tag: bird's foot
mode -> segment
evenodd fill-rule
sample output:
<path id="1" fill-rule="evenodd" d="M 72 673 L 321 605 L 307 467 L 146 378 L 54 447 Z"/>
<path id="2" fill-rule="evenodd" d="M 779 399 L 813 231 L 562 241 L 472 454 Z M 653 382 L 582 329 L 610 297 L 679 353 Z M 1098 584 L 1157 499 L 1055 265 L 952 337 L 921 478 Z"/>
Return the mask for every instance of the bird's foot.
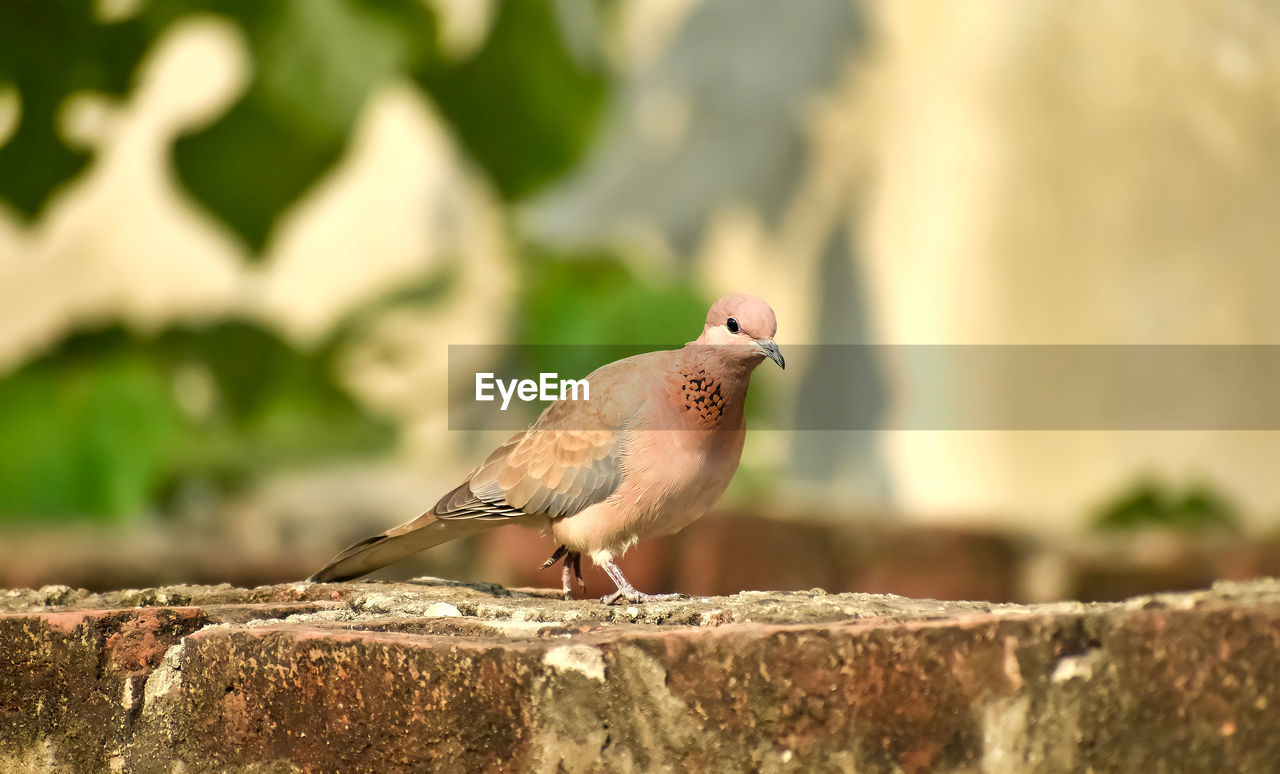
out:
<path id="1" fill-rule="evenodd" d="M 631 585 L 612 561 L 604 561 L 599 564 L 614 582 L 618 590 L 612 594 L 602 597 L 601 601 L 607 605 L 613 605 L 624 599 L 631 603 L 642 603 L 672 601 L 686 596 L 681 594 L 661 594 L 653 595 L 640 592 Z"/>
<path id="2" fill-rule="evenodd" d="M 562 575 L 562 596 L 565 601 L 570 601 L 574 598 L 572 590 L 574 578 L 585 594 L 586 585 L 581 573 L 581 555 L 576 552 L 569 551 L 565 545 L 560 545 L 550 558 L 543 564 L 541 569 L 547 569 L 563 558 Z"/>
<path id="3" fill-rule="evenodd" d="M 678 593 L 660 594 L 646 594 L 638 591 L 633 588 L 620 589 L 609 595 L 602 597 L 601 601 L 607 605 L 612 605 L 624 600 L 630 603 L 649 603 L 664 602 L 687 598 L 687 595 Z"/>

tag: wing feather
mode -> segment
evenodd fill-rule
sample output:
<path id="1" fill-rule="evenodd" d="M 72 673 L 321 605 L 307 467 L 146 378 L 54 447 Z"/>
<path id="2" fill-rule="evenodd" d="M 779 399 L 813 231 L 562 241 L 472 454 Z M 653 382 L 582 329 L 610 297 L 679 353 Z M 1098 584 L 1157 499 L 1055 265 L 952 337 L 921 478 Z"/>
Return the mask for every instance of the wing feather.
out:
<path id="1" fill-rule="evenodd" d="M 474 471 L 463 484 L 440 500 L 431 513 L 442 519 L 500 519 L 536 514 L 555 518 L 573 515 L 610 497 L 622 483 L 625 475 L 622 463 L 632 420 L 642 409 L 651 389 L 653 375 L 667 372 L 654 357 L 663 357 L 671 353 L 651 353 L 606 365 L 588 376 L 593 397 L 591 401 L 556 401 L 550 405 L 529 429 L 513 435 Z"/>

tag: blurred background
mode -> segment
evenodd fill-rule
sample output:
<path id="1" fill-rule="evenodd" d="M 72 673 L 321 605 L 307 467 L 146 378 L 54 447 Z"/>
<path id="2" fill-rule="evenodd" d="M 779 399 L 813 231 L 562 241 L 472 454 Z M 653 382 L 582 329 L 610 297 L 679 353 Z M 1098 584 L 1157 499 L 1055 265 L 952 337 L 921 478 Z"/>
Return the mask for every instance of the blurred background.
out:
<path id="1" fill-rule="evenodd" d="M 708 303 L 729 291 L 765 296 L 779 314 L 779 344 L 1280 344 L 1273 297 L 1280 284 L 1280 13 L 1270 3 L 1231 0 L 1150 8 L 1102 1 L 941 5 L 865 0 L 6 0 L 0 17 L 0 586 L 139 586 L 178 581 L 260 583 L 302 579 L 348 543 L 419 514 L 479 462 L 504 435 L 448 429 L 446 397 L 449 344 L 680 344 L 697 336 Z M 809 587 L 993 600 L 1096 599 L 1280 572 L 1280 433 L 1269 431 L 764 431 L 749 435 L 742 469 L 718 511 L 676 537 L 638 546 L 622 565 L 641 589 L 701 593 Z M 778 425 L 822 426 L 814 411 L 893 410 L 894 363 L 814 362 L 757 374 L 749 411 Z M 540 535 L 505 528 L 440 548 L 382 573 L 555 586 L 559 578 L 535 570 L 554 546 Z M 610 590 L 594 573 L 590 593 Z"/>

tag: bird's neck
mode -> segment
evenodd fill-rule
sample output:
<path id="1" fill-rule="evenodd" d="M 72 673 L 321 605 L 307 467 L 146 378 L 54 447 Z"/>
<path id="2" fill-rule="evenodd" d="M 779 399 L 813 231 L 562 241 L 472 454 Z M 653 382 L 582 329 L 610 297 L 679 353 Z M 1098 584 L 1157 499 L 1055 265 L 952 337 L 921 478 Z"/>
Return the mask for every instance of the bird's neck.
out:
<path id="1" fill-rule="evenodd" d="M 725 345 L 705 344 L 701 338 L 685 346 L 686 355 L 682 360 L 685 365 L 705 368 L 709 374 L 741 387 L 745 392 L 751 374 L 763 360 L 764 356 L 742 345 Z"/>
<path id="2" fill-rule="evenodd" d="M 743 408 L 751 372 L 759 360 L 743 356 L 744 348 L 736 346 L 705 346 L 695 343 L 686 347 L 678 365 L 678 386 L 681 410 L 695 425 L 709 429 L 724 428 L 741 428 L 743 419 Z"/>

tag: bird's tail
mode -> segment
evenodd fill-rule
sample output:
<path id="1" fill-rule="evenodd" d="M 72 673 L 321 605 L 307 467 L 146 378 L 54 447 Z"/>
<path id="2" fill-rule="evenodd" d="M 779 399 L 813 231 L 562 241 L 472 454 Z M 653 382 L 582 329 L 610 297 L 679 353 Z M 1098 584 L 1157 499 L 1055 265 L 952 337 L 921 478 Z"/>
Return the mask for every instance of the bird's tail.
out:
<path id="1" fill-rule="evenodd" d="M 341 582 L 362 576 L 412 554 L 454 539 L 468 535 L 494 525 L 493 522 L 473 519 L 459 520 L 441 520 L 429 512 L 414 520 L 356 543 L 339 554 L 328 564 L 308 579 L 313 582 Z"/>

